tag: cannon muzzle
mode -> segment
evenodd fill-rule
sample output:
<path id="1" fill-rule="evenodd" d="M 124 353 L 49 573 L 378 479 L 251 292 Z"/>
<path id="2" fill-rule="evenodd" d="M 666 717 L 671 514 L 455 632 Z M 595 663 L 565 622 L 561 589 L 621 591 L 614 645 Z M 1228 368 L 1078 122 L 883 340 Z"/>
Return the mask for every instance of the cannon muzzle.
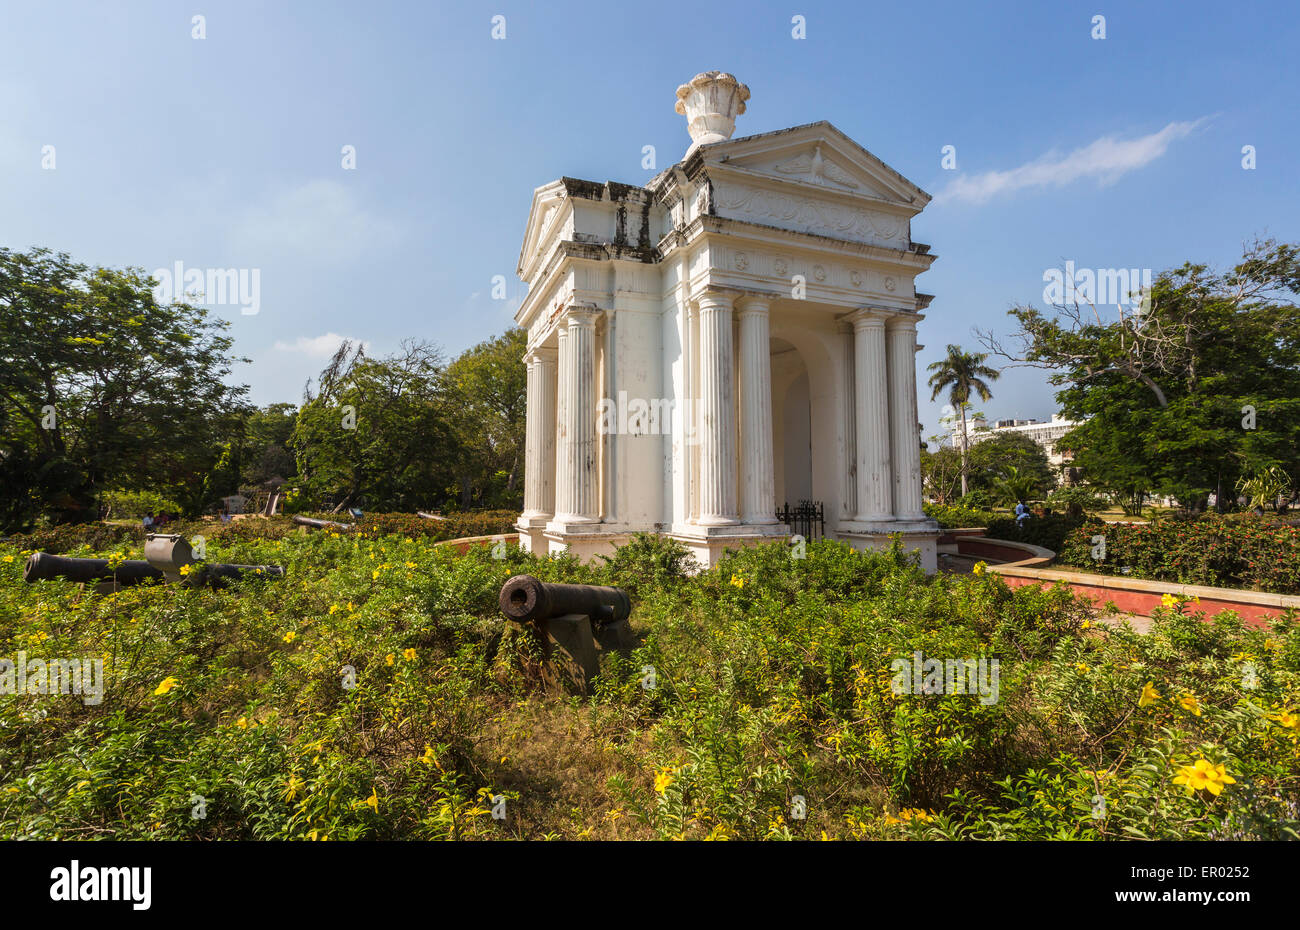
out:
<path id="1" fill-rule="evenodd" d="M 518 575 L 509 579 L 502 587 L 499 596 L 499 605 L 503 614 L 510 619 L 523 623 L 534 623 L 569 614 L 587 615 L 595 625 L 600 626 L 627 619 L 631 609 L 630 599 L 626 591 L 616 587 L 588 585 L 545 583 L 529 575 Z"/>

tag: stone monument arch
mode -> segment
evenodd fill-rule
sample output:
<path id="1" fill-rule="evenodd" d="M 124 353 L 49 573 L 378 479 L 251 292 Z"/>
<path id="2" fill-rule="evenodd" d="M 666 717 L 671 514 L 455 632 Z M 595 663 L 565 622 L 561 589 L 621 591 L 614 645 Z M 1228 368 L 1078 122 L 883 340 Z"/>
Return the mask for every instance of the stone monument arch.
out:
<path id="1" fill-rule="evenodd" d="M 563 178 L 536 189 L 517 270 L 530 289 L 515 318 L 528 331 L 525 508 L 517 523 L 522 546 L 536 553 L 569 550 L 584 558 L 608 552 L 640 530 L 677 538 L 707 567 L 731 547 L 787 538 L 793 530 L 777 516 L 804 499 L 822 515 L 816 531 L 860 549 L 885 547 L 894 533 L 934 572 L 938 529 L 922 512 L 915 362 L 917 325 L 932 297 L 916 291 L 914 281 L 935 259 L 928 246 L 911 241 L 910 223 L 931 197 L 826 121 L 732 139 L 736 117 L 744 113 L 750 90 L 730 74 L 710 70 L 678 88 L 676 110 L 686 116 L 692 142 L 682 159 L 641 186 Z"/>

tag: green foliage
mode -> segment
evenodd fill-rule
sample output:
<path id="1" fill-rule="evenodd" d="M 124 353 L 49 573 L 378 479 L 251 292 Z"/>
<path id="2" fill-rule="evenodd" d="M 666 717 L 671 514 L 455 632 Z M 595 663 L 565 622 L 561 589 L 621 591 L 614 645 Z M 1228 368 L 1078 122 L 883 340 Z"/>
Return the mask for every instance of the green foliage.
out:
<path id="1" fill-rule="evenodd" d="M 1266 507 L 1273 507 L 1277 509 L 1279 499 L 1290 499 L 1292 492 L 1292 483 L 1286 472 L 1278 466 L 1271 465 L 1249 476 L 1242 475 L 1236 486 L 1237 491 L 1247 497 L 1249 508 L 1262 510 Z"/>
<path id="2" fill-rule="evenodd" d="M 221 452 L 221 437 L 235 430 L 244 409 L 245 388 L 226 383 L 235 363 L 225 323 L 200 307 L 177 302 L 163 307 L 154 299 L 152 280 L 141 270 L 92 267 L 42 248 L 23 253 L 0 248 L 0 479 L 0 531 L 22 530 L 41 516 L 64 522 L 96 518 L 96 496 L 107 489 L 150 490 L 179 499 L 208 475 Z"/>
<path id="3" fill-rule="evenodd" d="M 1285 594 L 1300 594 L 1300 528 L 1242 515 L 1233 520 L 1209 514 L 1193 519 L 1169 515 L 1146 524 L 1091 524 L 1068 534 L 1059 552 L 1060 561 L 1105 574 L 1125 574 L 1138 578 L 1218 587 L 1249 588 Z M 1105 559 L 1094 559 L 1094 535 L 1105 535 Z"/>
<path id="4" fill-rule="evenodd" d="M 1057 448 L 1074 452 L 1074 462 L 1092 482 L 1112 493 L 1130 515 L 1139 514 L 1144 494 L 1169 494 L 1189 508 L 1202 508 L 1211 493 L 1225 502 L 1240 477 L 1273 466 L 1287 472 L 1291 489 L 1300 486 L 1300 358 L 1300 308 L 1294 299 L 1300 284 L 1300 246 L 1266 241 L 1249 246 L 1238 265 L 1226 273 L 1211 273 L 1205 265 L 1189 263 L 1158 275 L 1151 288 L 1148 310 L 1108 319 L 1078 305 L 1062 305 L 1049 317 L 1031 305 L 1012 309 L 1028 351 L 1016 359 L 1051 370 L 1065 417 L 1085 421 L 1057 442 Z"/>
<path id="5" fill-rule="evenodd" d="M 941 528 L 965 528 L 986 527 L 998 517 L 991 511 L 958 505 L 943 505 L 927 503 L 922 506 L 926 515 L 937 520 Z"/>
<path id="6" fill-rule="evenodd" d="M 1098 518 L 1056 513 L 1048 513 L 1041 516 L 1032 514 L 1023 524 L 1018 524 L 1014 518 L 1000 518 L 988 524 L 986 534 L 989 538 L 1012 540 L 1046 548 L 1059 554 L 1068 539 L 1073 538 L 1082 528 L 1087 529 L 1099 526 L 1102 522 Z"/>
<path id="7" fill-rule="evenodd" d="M 1289 619 L 1258 631 L 1228 617 L 1204 624 L 1179 607 L 1158 612 L 1151 635 L 1093 627 L 1090 609 L 1063 589 L 1009 588 L 994 575 L 927 577 L 899 547 L 864 555 L 829 541 L 809 544 L 804 558 L 782 543 L 743 549 L 709 571 L 685 575 L 684 553 L 671 542 L 640 537 L 599 567 L 477 547 L 463 557 L 401 532 L 297 533 L 288 521 L 249 519 L 219 527 L 208 545 L 211 560 L 286 564 L 284 580 L 245 579 L 224 592 L 151 584 L 103 595 L 62 581 L 26 586 L 19 580 L 23 551 L 0 543 L 0 629 L 7 655 L 105 657 L 104 702 L 87 706 L 74 696 L 0 695 L 0 835 L 24 838 L 280 839 L 606 838 L 1164 838 L 1295 837 L 1300 759 L 1294 713 L 1300 702 L 1300 629 Z M 544 683 L 532 639 L 508 633 L 496 610 L 497 590 L 508 576 L 525 571 L 548 580 L 635 585 L 636 650 L 627 662 L 611 655 L 592 696 L 569 695 Z M 998 695 L 920 694 L 894 689 L 895 661 L 909 662 L 918 650 L 928 657 L 999 660 Z M 1222 766 L 1233 780 L 1217 796 L 1173 781 L 1199 758 Z M 492 819 L 493 798 L 505 798 L 507 818 Z M 138 557 L 134 541 L 104 553 Z M 792 815 L 795 795 L 805 799 L 807 818 Z M 1138 706 L 1148 681 L 1159 698 Z M 196 795 L 205 801 L 205 817 L 193 816 Z"/>
<path id="8" fill-rule="evenodd" d="M 179 514 L 183 508 L 177 502 L 153 491 L 109 491 L 101 495 L 101 503 L 107 512 L 106 519 L 121 520 L 125 519 L 136 520 L 142 519 L 146 514 L 157 514 L 161 512 L 172 514 Z"/>

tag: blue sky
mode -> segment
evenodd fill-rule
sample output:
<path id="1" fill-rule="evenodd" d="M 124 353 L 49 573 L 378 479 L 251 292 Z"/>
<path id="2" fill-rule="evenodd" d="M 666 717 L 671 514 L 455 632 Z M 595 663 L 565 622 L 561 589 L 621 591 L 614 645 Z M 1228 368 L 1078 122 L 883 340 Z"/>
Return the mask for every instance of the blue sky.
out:
<path id="1" fill-rule="evenodd" d="M 506 327 L 524 288 L 514 274 L 532 189 L 562 175 L 643 183 L 656 172 L 641 168 L 642 146 L 656 145 L 661 169 L 689 145 L 683 118 L 673 112 L 675 87 L 703 69 L 731 70 L 753 91 L 737 136 L 827 119 L 937 198 L 912 228 L 941 257 L 917 285 L 936 296 L 921 327 L 920 377 L 949 341 L 974 348 L 973 325 L 1006 332 L 1010 304 L 1042 300 L 1044 271 L 1072 260 L 1079 268 L 1166 268 L 1190 260 L 1229 265 L 1256 234 L 1298 239 L 1300 147 L 1300 8 L 1291 3 L 760 3 L 638 4 L 218 2 L 5 2 L 0 7 L 0 246 L 52 246 L 85 261 L 115 266 L 260 269 L 260 312 L 213 308 L 232 321 L 237 350 L 254 361 L 239 371 L 257 403 L 297 399 L 341 336 L 364 340 L 379 354 L 409 337 L 434 340 L 452 355 Z M 1009 370 L 982 409 L 993 417 L 1048 417 L 1056 406 L 1040 372 Z M 927 436 L 938 430 L 939 404 L 922 404 Z M 491 280 L 498 273 L 508 280 L 508 301 L 491 299 Z M 344 145 L 356 146 L 356 170 L 341 168 Z M 506 39 L 492 39 L 492 16 L 505 16 Z M 946 145 L 956 147 L 957 170 L 940 166 Z M 806 18 L 806 39 L 791 38 L 794 15 Z M 1245 144 L 1256 149 L 1256 169 L 1241 168 Z M 1096 14 L 1105 16 L 1106 39 L 1092 39 Z M 206 38 L 192 38 L 194 15 L 203 15 Z M 56 167 L 42 167 L 51 145 Z"/>

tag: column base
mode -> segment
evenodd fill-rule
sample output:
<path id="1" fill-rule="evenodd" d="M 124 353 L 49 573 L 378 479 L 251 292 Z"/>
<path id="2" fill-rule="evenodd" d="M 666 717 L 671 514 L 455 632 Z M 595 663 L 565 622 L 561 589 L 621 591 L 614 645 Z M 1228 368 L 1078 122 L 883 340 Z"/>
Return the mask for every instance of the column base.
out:
<path id="1" fill-rule="evenodd" d="M 889 548 L 893 534 L 900 535 L 903 549 L 915 551 L 919 554 L 920 565 L 927 574 L 935 574 L 937 570 L 937 553 L 940 531 L 936 521 L 928 518 L 920 520 L 881 522 L 843 521 L 830 536 L 844 542 L 859 551 L 880 551 Z"/>

